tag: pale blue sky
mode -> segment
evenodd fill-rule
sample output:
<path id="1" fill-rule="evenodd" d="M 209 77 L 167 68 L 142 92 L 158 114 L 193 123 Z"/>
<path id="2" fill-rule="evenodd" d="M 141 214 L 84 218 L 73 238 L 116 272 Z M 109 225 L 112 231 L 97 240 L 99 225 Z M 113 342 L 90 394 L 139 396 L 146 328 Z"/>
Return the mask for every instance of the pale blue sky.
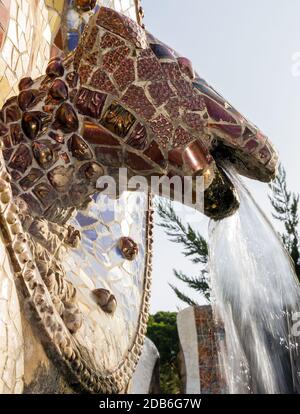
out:
<path id="1" fill-rule="evenodd" d="M 269 136 L 278 149 L 282 161 L 287 171 L 289 188 L 300 193 L 299 157 L 300 145 L 300 134 L 298 126 L 300 119 L 300 74 L 295 77 L 295 69 L 299 68 L 292 59 L 300 60 L 300 0 L 208 0 L 142 0 L 145 13 L 145 22 L 148 30 L 182 54 L 192 60 L 196 70 L 241 112 Z M 197 266 L 189 263 L 180 253 L 180 248 L 169 242 L 163 232 L 157 228 L 155 232 L 152 305 L 152 312 L 159 310 L 176 310 L 177 306 L 184 307 L 176 298 L 168 286 L 168 282 L 174 282 L 172 268 L 181 269 L 191 274 L 197 271 Z M 251 182 L 250 186 L 259 202 L 269 215 L 269 204 L 266 197 L 267 188 L 264 184 Z M 199 217 L 199 228 L 205 232 L 208 223 L 203 217 Z"/>

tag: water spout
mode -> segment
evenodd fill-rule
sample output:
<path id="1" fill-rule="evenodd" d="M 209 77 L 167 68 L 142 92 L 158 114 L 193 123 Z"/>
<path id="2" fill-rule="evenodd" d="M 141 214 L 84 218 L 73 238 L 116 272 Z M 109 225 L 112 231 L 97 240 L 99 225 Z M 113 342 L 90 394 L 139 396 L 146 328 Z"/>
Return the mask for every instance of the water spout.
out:
<path id="1" fill-rule="evenodd" d="M 292 335 L 292 313 L 300 311 L 300 286 L 296 277 L 291 260 L 276 232 L 249 192 L 235 174 L 231 172 L 230 177 L 239 195 L 240 201 L 240 208 L 235 214 L 221 221 L 211 221 L 209 229 L 210 247 L 210 273 L 214 311 L 217 319 L 224 326 L 225 338 L 219 345 L 219 356 L 228 393 L 300 393 L 300 360 L 299 349 L 300 337 Z"/>

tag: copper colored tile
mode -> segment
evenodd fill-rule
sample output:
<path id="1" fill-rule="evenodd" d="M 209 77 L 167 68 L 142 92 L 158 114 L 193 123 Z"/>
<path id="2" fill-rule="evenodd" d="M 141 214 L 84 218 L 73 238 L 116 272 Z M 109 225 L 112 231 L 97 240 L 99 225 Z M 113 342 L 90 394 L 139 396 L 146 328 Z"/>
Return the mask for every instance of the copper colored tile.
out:
<path id="1" fill-rule="evenodd" d="M 114 137 L 107 129 L 100 125 L 86 120 L 83 124 L 82 137 L 89 143 L 99 145 L 106 145 L 119 146 L 120 144 L 117 138 Z"/>

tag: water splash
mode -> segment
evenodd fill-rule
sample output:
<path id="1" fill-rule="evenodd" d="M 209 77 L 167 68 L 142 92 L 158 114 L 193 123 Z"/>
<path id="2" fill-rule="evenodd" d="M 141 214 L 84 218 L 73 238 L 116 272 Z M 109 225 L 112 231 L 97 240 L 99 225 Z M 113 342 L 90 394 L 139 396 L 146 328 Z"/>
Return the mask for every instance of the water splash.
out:
<path id="1" fill-rule="evenodd" d="M 225 336 L 224 341 L 220 341 L 219 359 L 229 393 L 300 393 L 300 354 L 299 349 L 300 337 L 292 336 L 292 313 L 300 311 L 300 287 L 295 275 L 291 261 L 273 227 L 240 180 L 231 173 L 231 178 L 239 194 L 241 203 L 240 208 L 236 214 L 219 222 L 211 222 L 209 230 L 210 246 L 210 274 L 215 316 L 224 325 Z"/>

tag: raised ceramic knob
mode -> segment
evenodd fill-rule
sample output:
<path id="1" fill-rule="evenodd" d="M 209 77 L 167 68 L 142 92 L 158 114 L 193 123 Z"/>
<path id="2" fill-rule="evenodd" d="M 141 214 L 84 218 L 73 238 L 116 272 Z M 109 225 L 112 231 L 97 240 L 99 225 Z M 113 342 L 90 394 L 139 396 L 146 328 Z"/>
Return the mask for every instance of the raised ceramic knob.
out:
<path id="1" fill-rule="evenodd" d="M 100 306 L 103 311 L 107 313 L 113 314 L 115 311 L 117 306 L 117 302 L 115 297 L 109 290 L 101 288 L 93 290 L 93 293 L 96 299 L 98 306 Z"/>
<path id="2" fill-rule="evenodd" d="M 138 253 L 138 246 L 131 238 L 127 237 L 121 237 L 119 240 L 118 247 L 122 254 L 126 259 L 131 261 L 134 260 Z"/>
<path id="3" fill-rule="evenodd" d="M 64 321 L 66 326 L 72 334 L 76 333 L 80 328 L 82 325 L 82 315 L 80 311 L 77 306 L 71 303 L 67 303 L 69 304 L 65 304 L 65 309 L 64 309 L 62 317 Z"/>

